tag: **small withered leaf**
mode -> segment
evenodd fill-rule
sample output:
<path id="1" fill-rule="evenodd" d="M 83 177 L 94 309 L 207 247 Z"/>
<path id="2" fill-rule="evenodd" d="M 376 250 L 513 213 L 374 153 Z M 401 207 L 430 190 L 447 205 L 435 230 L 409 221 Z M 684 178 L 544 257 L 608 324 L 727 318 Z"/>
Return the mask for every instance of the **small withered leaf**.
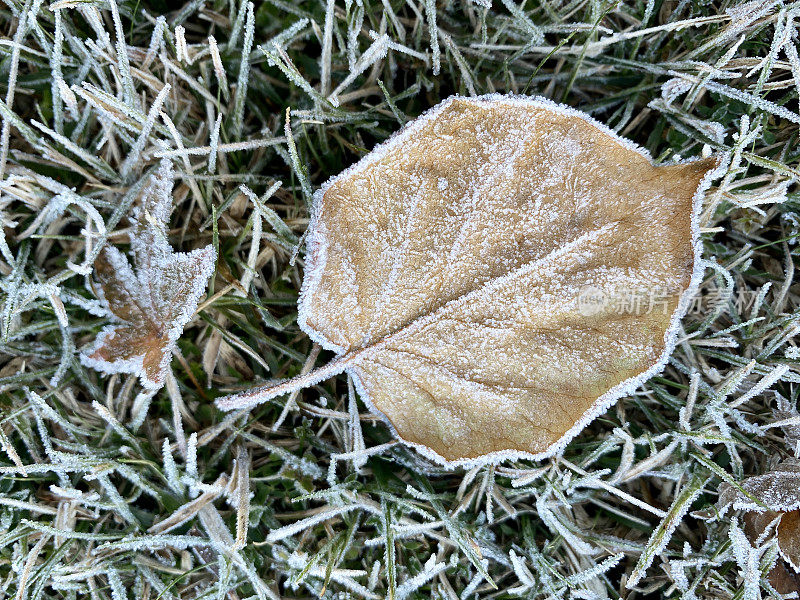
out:
<path id="1" fill-rule="evenodd" d="M 793 568 L 795 572 L 800 573 L 800 511 L 794 510 L 783 514 L 777 528 L 778 548 L 783 559 Z"/>
<path id="2" fill-rule="evenodd" d="M 779 552 L 784 562 L 778 562 L 770 574 L 770 581 L 783 595 L 800 589 L 797 576 L 800 572 L 800 509 L 800 464 L 794 460 L 788 460 L 778 465 L 767 473 L 747 478 L 738 485 L 740 489 L 724 482 L 720 487 L 717 508 L 723 517 L 729 507 L 746 511 L 743 517 L 747 537 L 753 543 L 764 538 L 764 534 L 769 526 L 777 520 L 775 532 Z"/>
<path id="3" fill-rule="evenodd" d="M 786 512 L 800 509 L 800 465 L 792 461 L 788 461 L 778 465 L 772 470 L 767 473 L 747 478 L 740 484 L 741 490 L 726 483 L 721 485 L 717 505 L 718 509 L 723 515 L 729 507 L 738 510 L 761 512 L 767 511 Z"/>
<path id="4" fill-rule="evenodd" d="M 800 594 L 800 576 L 787 567 L 785 561 L 778 561 L 768 575 L 768 581 L 778 593 L 785 596 L 794 592 Z"/>
<path id="5" fill-rule="evenodd" d="M 117 321 L 102 330 L 92 345 L 81 354 L 81 360 L 87 366 L 106 373 L 131 373 L 139 376 L 144 387 L 154 390 L 163 386 L 172 351 L 185 326 L 193 315 L 214 268 L 215 254 L 212 245 L 186 253 L 174 253 L 167 239 L 167 224 L 172 206 L 172 165 L 165 160 L 143 191 L 141 205 L 134 209 L 131 233 L 131 251 L 135 269 L 131 265 L 125 255 L 113 246 L 105 245 L 95 264 L 95 292 L 108 312 Z"/>
<path id="6" fill-rule="evenodd" d="M 340 357 L 311 374 L 220 400 L 219 406 L 228 409 L 252 405 L 347 370 L 367 404 L 386 418 L 403 441 L 442 462 L 465 463 L 514 456 L 540 457 L 557 452 L 592 419 L 661 368 L 673 346 L 676 328 L 700 275 L 697 215 L 701 194 L 720 161 L 715 157 L 671 166 L 654 166 L 647 154 L 582 113 L 543 99 L 497 96 L 449 99 L 423 115 L 317 192 L 307 240 L 308 254 L 297 322 L 312 339 Z"/>

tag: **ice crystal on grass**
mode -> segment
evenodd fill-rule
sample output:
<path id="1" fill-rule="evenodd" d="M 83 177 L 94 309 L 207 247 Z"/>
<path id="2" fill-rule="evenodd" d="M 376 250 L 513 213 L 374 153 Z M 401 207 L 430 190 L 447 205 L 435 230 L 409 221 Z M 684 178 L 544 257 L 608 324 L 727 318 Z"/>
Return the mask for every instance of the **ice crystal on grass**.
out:
<path id="1" fill-rule="evenodd" d="M 142 195 L 142 204 L 135 209 L 130 237 L 134 268 L 119 249 L 107 245 L 95 264 L 96 292 L 111 316 L 121 323 L 107 326 L 98 336 L 94 344 L 81 355 L 82 363 L 106 373 L 132 373 L 138 375 L 147 389 L 159 389 L 164 383 L 172 353 L 185 325 L 192 317 L 214 267 L 215 257 L 213 245 L 187 253 L 175 253 L 168 242 L 166 228 L 172 206 L 172 170 L 170 161 L 164 160 Z"/>
<path id="2" fill-rule="evenodd" d="M 721 482 L 745 488 L 798 453 L 798 287 L 797 92 L 797 2 L 592 2 L 309 0 L 254 2 L 251 18 L 248 0 L 174 3 L 21 0 L 0 10 L 0 120 L 0 478 L 0 596 L 28 600 L 146 600 L 316 598 L 482 599 L 511 597 L 510 589 L 531 600 L 617 598 L 637 568 L 637 597 L 725 600 L 798 593 L 800 576 L 787 561 L 791 518 L 729 507 L 724 516 L 712 507 Z M 250 412 L 217 413 L 212 401 L 266 379 L 296 375 L 313 356 L 309 337 L 296 328 L 296 299 L 310 258 L 298 244 L 309 224 L 311 192 L 448 95 L 531 93 L 562 101 L 592 115 L 663 162 L 730 151 L 731 167 L 707 195 L 699 222 L 705 272 L 664 370 L 594 421 L 556 459 L 448 470 L 401 445 L 341 375 L 302 391 L 285 408 L 281 397 Z M 166 391 L 140 389 L 135 375 L 98 377 L 75 357 L 74 348 L 92 342 L 108 312 L 87 286 L 100 248 L 114 246 L 127 254 L 133 213 L 162 157 L 176 166 L 169 237 L 176 248 L 218 248 L 218 275 L 193 324 L 181 336 Z M 686 513 L 671 508 L 697 478 L 711 477 Z M 447 194 L 454 182 L 432 178 L 431 191 Z"/>

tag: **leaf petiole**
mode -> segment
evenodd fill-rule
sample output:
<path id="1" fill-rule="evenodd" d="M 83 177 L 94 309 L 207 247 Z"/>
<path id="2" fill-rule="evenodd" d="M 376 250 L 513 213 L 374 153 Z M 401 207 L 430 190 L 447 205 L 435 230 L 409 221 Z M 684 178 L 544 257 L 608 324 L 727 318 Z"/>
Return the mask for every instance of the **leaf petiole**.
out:
<path id="1" fill-rule="evenodd" d="M 325 365 L 311 371 L 306 374 L 301 374 L 295 377 L 281 380 L 243 392 L 217 399 L 215 403 L 220 410 L 228 411 L 240 409 L 247 409 L 277 397 L 310 387 L 335 376 L 343 372 L 355 362 L 361 352 L 353 352 L 334 359 Z"/>

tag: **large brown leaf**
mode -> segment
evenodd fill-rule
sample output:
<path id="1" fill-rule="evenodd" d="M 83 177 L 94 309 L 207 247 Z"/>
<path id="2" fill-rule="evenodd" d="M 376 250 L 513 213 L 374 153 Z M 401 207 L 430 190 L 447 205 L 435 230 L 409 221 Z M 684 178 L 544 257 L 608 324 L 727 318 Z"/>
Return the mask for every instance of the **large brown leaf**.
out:
<path id="1" fill-rule="evenodd" d="M 719 160 L 715 158 L 656 168 L 646 153 L 581 113 L 543 100 L 495 96 L 449 99 L 415 121 L 318 191 L 308 237 L 308 255 L 298 322 L 310 337 L 341 357 L 305 377 L 259 388 L 218 402 L 223 409 L 248 406 L 346 370 L 353 377 L 364 400 L 389 421 L 401 439 L 440 461 L 462 462 L 508 455 L 542 456 L 556 452 L 590 420 L 661 368 L 672 346 L 676 327 L 699 275 L 696 217 L 700 194 Z"/>
<path id="2" fill-rule="evenodd" d="M 107 373 L 131 373 L 139 375 L 144 386 L 154 390 L 162 386 L 175 344 L 197 307 L 199 299 L 206 289 L 208 279 L 214 269 L 215 255 L 212 245 L 186 253 L 174 253 L 167 239 L 167 224 L 172 206 L 172 171 L 169 161 L 163 161 L 157 174 L 153 176 L 143 192 L 141 205 L 134 209 L 131 237 L 131 251 L 136 269 L 132 268 L 126 257 L 115 247 L 106 244 L 95 264 L 96 293 L 109 314 L 117 321 L 102 330 L 91 347 L 82 353 L 81 361 L 88 366 Z"/>

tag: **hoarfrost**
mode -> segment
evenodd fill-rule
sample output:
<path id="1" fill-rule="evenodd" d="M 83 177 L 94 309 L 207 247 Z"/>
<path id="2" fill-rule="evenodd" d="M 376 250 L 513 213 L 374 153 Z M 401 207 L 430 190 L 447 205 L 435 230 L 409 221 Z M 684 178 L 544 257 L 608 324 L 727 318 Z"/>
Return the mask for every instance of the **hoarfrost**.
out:
<path id="1" fill-rule="evenodd" d="M 751 546 L 743 530 L 734 519 L 729 530 L 729 537 L 732 545 L 734 557 L 739 568 L 744 583 L 742 600 L 755 600 L 760 598 L 759 590 L 760 574 L 760 553 L 758 549 Z"/>
<path id="2" fill-rule="evenodd" d="M 787 461 L 779 465 L 774 469 L 766 474 L 750 477 L 743 481 L 738 488 L 726 483 L 721 484 L 717 507 L 723 515 L 730 506 L 734 509 L 758 512 L 770 511 L 785 512 L 800 509 L 800 464 L 795 461 Z"/>
<path id="3" fill-rule="evenodd" d="M 297 378 L 217 401 L 225 409 L 247 407 L 347 371 L 368 407 L 385 417 L 402 440 L 435 460 L 452 465 L 554 455 L 592 419 L 662 368 L 674 344 L 678 323 L 701 276 L 697 219 L 701 195 L 719 169 L 717 157 L 655 168 L 647 154 L 582 113 L 541 99 L 494 95 L 478 98 L 449 98 L 316 192 L 308 238 L 308 259 L 297 321 L 316 343 L 341 355 L 328 365 Z M 644 298 L 647 310 L 636 309 L 636 298 Z"/>
<path id="4" fill-rule="evenodd" d="M 423 585 L 432 579 L 448 567 L 447 563 L 443 562 L 436 562 L 434 553 L 425 564 L 422 571 L 413 577 L 404 582 L 397 588 L 395 596 L 396 600 L 404 600 L 419 589 Z"/>
<path id="5" fill-rule="evenodd" d="M 110 246 L 104 248 L 95 266 L 95 273 L 98 283 L 95 289 L 100 301 L 117 323 L 106 327 L 100 332 L 93 345 L 81 354 L 81 361 L 87 366 L 106 373 L 132 373 L 138 375 L 147 390 L 156 390 L 164 385 L 172 352 L 185 326 L 193 315 L 215 265 L 215 253 L 212 245 L 186 253 L 174 253 L 167 239 L 167 224 L 172 206 L 172 169 L 169 161 L 163 159 L 158 173 L 151 178 L 142 195 L 142 205 L 134 210 L 131 237 L 131 250 L 135 269 L 117 248 Z"/>

